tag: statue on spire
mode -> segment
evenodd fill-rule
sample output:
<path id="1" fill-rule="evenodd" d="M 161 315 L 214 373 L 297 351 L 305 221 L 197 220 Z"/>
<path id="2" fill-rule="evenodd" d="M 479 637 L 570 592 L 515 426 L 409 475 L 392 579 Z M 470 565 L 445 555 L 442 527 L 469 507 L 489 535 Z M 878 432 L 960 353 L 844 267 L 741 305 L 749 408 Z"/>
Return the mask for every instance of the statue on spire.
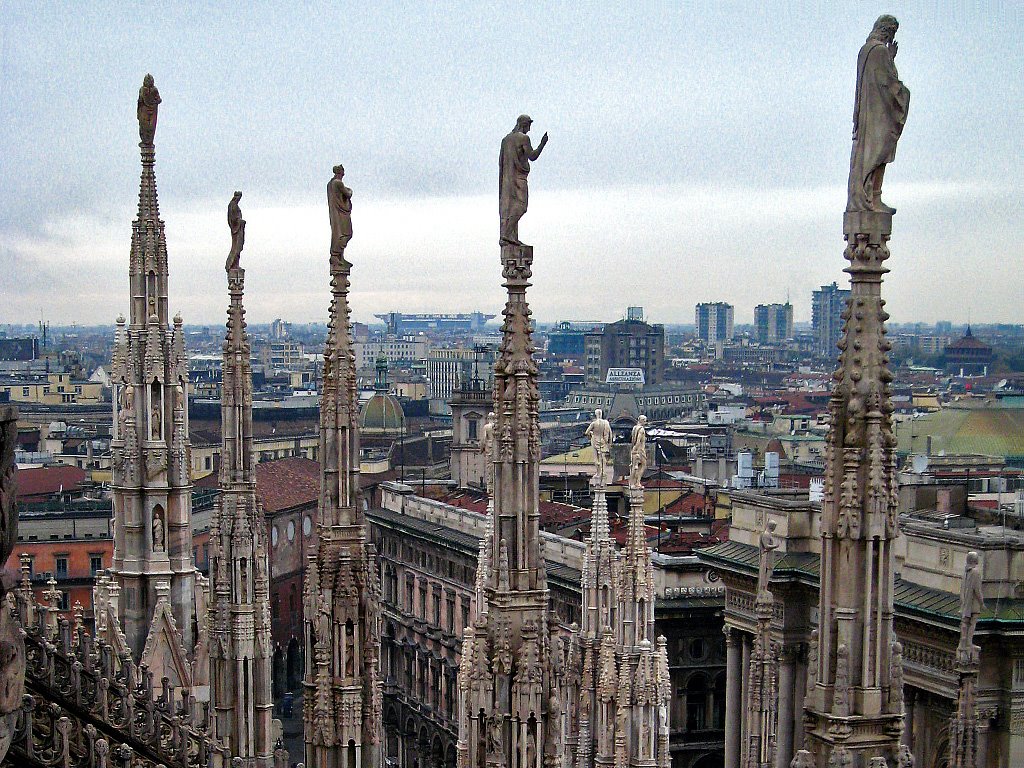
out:
<path id="1" fill-rule="evenodd" d="M 329 181 L 327 192 L 331 231 L 330 253 L 332 260 L 343 258 L 344 251 L 353 234 L 351 217 L 352 209 L 352 190 L 344 184 L 343 179 L 345 171 L 343 165 L 339 164 L 333 167 L 334 177 Z"/>
<path id="2" fill-rule="evenodd" d="M 853 145 L 848 190 L 847 211 L 875 211 L 893 214 L 896 210 L 881 202 L 881 187 L 886 165 L 894 160 L 897 143 L 907 118 L 910 94 L 899 78 L 894 62 L 898 47 L 894 37 L 899 25 L 895 17 L 884 15 L 879 17 L 858 56 L 855 104 L 853 119 Z"/>
<path id="3" fill-rule="evenodd" d="M 246 223 L 242 216 L 239 204 L 242 195 L 242 191 L 235 191 L 227 209 L 227 221 L 231 234 L 231 245 L 225 268 L 228 272 L 239 269 L 240 257 L 244 244 Z"/>
<path id="4" fill-rule="evenodd" d="M 139 124 L 139 131 L 141 142 L 146 145 L 153 145 L 158 115 L 158 110 L 161 99 L 159 92 L 154 83 L 154 77 L 150 74 L 146 74 L 142 86 L 139 91 L 137 106 L 137 116 Z"/>
<path id="5" fill-rule="evenodd" d="M 500 245 L 522 245 L 518 235 L 518 222 L 528 209 L 528 175 L 530 171 L 530 162 L 538 159 L 548 140 L 548 133 L 543 134 L 538 147 L 534 149 L 528 136 L 533 120 L 526 114 L 518 116 L 515 128 L 501 142 L 499 162 L 499 187 Z"/>

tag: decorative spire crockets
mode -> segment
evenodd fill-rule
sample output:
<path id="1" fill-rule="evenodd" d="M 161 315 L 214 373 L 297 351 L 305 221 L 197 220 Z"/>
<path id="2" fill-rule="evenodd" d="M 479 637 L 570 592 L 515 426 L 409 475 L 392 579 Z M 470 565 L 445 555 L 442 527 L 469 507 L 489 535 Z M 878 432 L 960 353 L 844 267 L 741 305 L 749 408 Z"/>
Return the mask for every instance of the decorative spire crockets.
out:
<path id="1" fill-rule="evenodd" d="M 352 236 L 352 191 L 343 183 L 344 168 L 338 164 L 327 188 L 331 227 L 330 265 L 332 297 L 324 357 L 324 374 L 320 408 L 320 434 L 321 490 L 317 515 L 316 550 L 309 554 L 303 600 L 306 637 L 306 666 L 303 709 L 306 767 L 311 768 L 379 768 L 381 761 L 382 692 L 379 676 L 379 600 L 374 551 L 368 540 L 359 489 L 359 441 L 355 362 L 352 346 L 348 297 L 351 265 L 343 254 Z"/>
<path id="2" fill-rule="evenodd" d="M 478 611 L 471 630 L 464 639 L 462 653 L 474 660 L 459 671 L 460 721 L 458 759 L 463 768 L 531 766 L 553 768 L 563 759 L 564 730 L 563 653 L 557 619 L 549 613 L 545 568 L 541 548 L 538 505 L 540 449 L 538 371 L 533 355 L 531 319 L 526 294 L 532 272 L 533 248 L 505 239 L 501 247 L 502 274 L 507 292 L 499 357 L 494 370 L 494 402 L 493 449 L 488 450 L 489 469 L 493 471 L 493 511 L 481 564 L 488 570 L 480 575 L 487 611 Z M 521 213 L 525 210 L 526 180 L 530 160 L 537 158 L 524 134 L 518 128 L 502 142 L 502 219 L 507 219 L 508 195 L 521 195 Z"/>
<path id="3" fill-rule="evenodd" d="M 181 318 L 176 316 L 171 329 L 168 308 L 168 266 L 164 222 L 160 219 L 156 185 L 154 136 L 160 95 L 148 74 L 139 93 L 138 110 L 142 167 L 137 217 L 133 224 L 129 266 L 131 304 L 127 326 L 123 317 L 118 319 L 112 363 L 114 421 L 112 447 L 112 475 L 114 518 L 114 556 L 111 570 L 119 587 L 124 635 L 136 659 L 140 658 L 158 601 L 158 583 L 169 586 L 168 599 L 185 650 L 191 652 L 194 643 L 195 587 L 191 521 L 190 448 L 188 440 L 188 369 Z"/>
<path id="4" fill-rule="evenodd" d="M 829 408 L 831 420 L 826 446 L 825 491 L 821 521 L 822 557 L 816 668 L 808 673 L 815 682 L 804 705 L 808 746 L 819 766 L 886 762 L 893 767 L 901 760 L 900 737 L 903 730 L 902 658 L 893 628 L 894 541 L 898 533 L 898 488 L 890 387 L 892 380 L 884 322 L 888 319 L 881 293 L 894 210 L 879 201 L 885 164 L 893 159 L 896 141 L 905 119 L 909 95 L 898 79 L 894 65 L 896 20 L 890 16 L 879 17 L 858 58 L 854 145 L 851 167 L 851 192 L 844 220 L 845 254 L 851 286 Z M 890 141 L 883 147 L 871 143 L 883 133 Z"/>
<path id="5" fill-rule="evenodd" d="M 654 638 L 654 570 L 646 535 L 642 478 L 647 463 L 645 417 L 641 416 L 631 435 L 631 468 L 627 492 L 629 515 L 626 543 L 621 552 L 616 551 L 608 520 L 606 455 L 612 438 L 610 426 L 599 410 L 587 431 L 595 451 L 595 470 L 591 481 L 593 500 L 590 535 L 587 541 L 582 572 L 582 624 L 579 635 L 579 700 L 578 726 L 569 732 L 575 751 L 574 768 L 591 768 L 604 765 L 668 768 L 670 764 L 668 711 L 671 693 L 665 637 Z"/>
<path id="6" fill-rule="evenodd" d="M 220 488 L 210 532 L 210 592 L 206 622 L 211 706 L 215 724 L 215 737 L 227 748 L 232 758 L 239 758 L 244 768 L 271 768 L 274 759 L 272 737 L 271 642 L 268 551 L 266 526 L 256 493 L 255 466 L 252 437 L 252 381 L 249 342 L 243 308 L 244 270 L 238 266 L 242 245 L 235 233 L 245 227 L 237 204 L 242 194 L 236 193 L 229 208 L 229 224 L 232 230 L 232 246 L 226 267 L 229 293 L 228 318 L 223 353 L 221 400 L 222 447 L 219 472 Z"/>

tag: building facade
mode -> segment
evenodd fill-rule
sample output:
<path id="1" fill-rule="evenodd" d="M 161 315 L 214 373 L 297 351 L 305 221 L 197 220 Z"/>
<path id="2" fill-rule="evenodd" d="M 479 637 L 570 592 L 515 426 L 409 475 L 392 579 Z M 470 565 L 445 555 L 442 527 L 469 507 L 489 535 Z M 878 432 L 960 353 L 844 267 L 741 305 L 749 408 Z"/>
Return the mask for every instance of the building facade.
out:
<path id="1" fill-rule="evenodd" d="M 834 281 L 831 285 L 825 285 L 812 293 L 812 326 L 815 343 L 815 351 L 820 356 L 834 359 L 838 353 L 837 345 L 842 333 L 843 322 L 842 315 L 851 294 L 850 289 L 840 289 Z"/>
<path id="2" fill-rule="evenodd" d="M 649 324 L 640 319 L 625 319 L 607 324 L 602 329 L 586 333 L 584 337 L 585 365 L 585 381 L 589 384 L 604 384 L 610 368 L 624 368 L 637 369 L 643 372 L 644 383 L 656 386 L 664 381 L 665 343 L 663 326 Z"/>
<path id="3" fill-rule="evenodd" d="M 757 341 L 763 344 L 773 343 L 780 343 L 793 337 L 793 306 L 787 301 L 785 304 L 763 304 L 755 306 L 754 315 L 754 322 Z"/>
<path id="4" fill-rule="evenodd" d="M 695 310 L 695 332 L 698 339 L 709 344 L 732 340 L 734 333 L 734 307 L 727 303 L 721 302 L 697 303 Z"/>

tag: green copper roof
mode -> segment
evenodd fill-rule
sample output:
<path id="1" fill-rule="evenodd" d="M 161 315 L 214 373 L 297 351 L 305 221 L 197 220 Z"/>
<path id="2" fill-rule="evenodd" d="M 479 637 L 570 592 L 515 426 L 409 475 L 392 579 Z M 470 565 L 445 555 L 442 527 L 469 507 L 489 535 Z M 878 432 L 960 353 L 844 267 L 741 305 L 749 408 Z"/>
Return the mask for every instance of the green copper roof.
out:
<path id="1" fill-rule="evenodd" d="M 917 419 L 900 423 L 897 427 L 898 451 L 903 454 L 910 453 L 912 435 L 914 451 L 923 452 L 930 435 L 932 453 L 984 455 L 1002 457 L 1017 463 L 1024 459 L 1024 409 L 1018 399 L 1008 398 L 1002 401 L 989 401 L 957 403 L 933 413 L 920 415 Z"/>
<path id="2" fill-rule="evenodd" d="M 894 600 L 898 613 L 922 615 L 941 619 L 945 623 L 958 624 L 960 619 L 959 595 L 930 588 L 896 578 Z M 756 577 L 759 565 L 759 553 L 757 547 L 731 541 L 696 551 L 701 560 L 722 570 L 729 570 Z M 820 582 L 820 556 L 808 553 L 786 553 L 776 561 L 772 580 L 784 581 L 788 577 L 797 577 L 816 587 Z M 987 599 L 979 621 L 979 626 L 999 624 L 1024 624 L 1024 599 Z"/>

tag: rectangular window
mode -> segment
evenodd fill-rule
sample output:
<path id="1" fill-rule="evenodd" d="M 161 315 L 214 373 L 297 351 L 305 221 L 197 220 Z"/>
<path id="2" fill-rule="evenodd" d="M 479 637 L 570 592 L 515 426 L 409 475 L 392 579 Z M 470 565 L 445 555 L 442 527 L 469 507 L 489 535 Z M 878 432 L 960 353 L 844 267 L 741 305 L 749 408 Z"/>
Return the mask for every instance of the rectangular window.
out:
<path id="1" fill-rule="evenodd" d="M 90 570 L 92 576 L 96 576 L 98 572 L 103 569 L 102 555 L 90 555 Z"/>
<path id="2" fill-rule="evenodd" d="M 68 576 L 68 557 L 65 555 L 57 555 L 55 558 L 55 577 L 58 579 L 66 579 Z"/>
<path id="3" fill-rule="evenodd" d="M 61 592 L 60 603 L 60 610 L 65 611 L 70 610 L 70 601 L 68 592 Z"/>

